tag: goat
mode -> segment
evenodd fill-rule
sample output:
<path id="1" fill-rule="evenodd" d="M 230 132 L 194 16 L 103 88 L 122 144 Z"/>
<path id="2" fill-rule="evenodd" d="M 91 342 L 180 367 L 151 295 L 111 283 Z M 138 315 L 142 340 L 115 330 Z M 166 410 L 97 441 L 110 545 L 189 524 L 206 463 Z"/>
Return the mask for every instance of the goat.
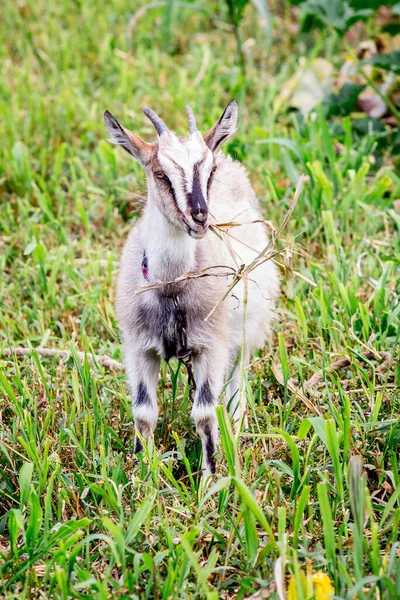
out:
<path id="1" fill-rule="evenodd" d="M 240 369 L 237 363 L 242 347 L 244 365 L 249 362 L 250 352 L 264 344 L 274 312 L 275 301 L 279 291 L 278 269 L 271 260 L 265 262 L 252 272 L 247 284 L 247 295 L 242 281 L 220 302 L 228 288 L 227 267 L 237 269 L 237 262 L 248 264 L 269 243 L 258 201 L 243 166 L 219 152 L 220 147 L 235 132 L 238 115 L 238 103 L 232 99 L 217 122 L 203 137 L 198 129 L 192 110 L 188 106 L 189 136 L 178 138 L 150 108 L 142 109 L 157 130 L 158 138 L 155 143 L 148 143 L 124 127 L 106 110 L 104 117 L 113 143 L 118 144 L 143 166 L 147 179 L 147 198 L 142 215 L 129 234 L 122 256 L 117 285 L 116 310 L 123 337 L 125 366 L 132 397 L 132 409 L 136 429 L 145 440 L 153 435 L 158 416 L 156 389 L 161 361 L 189 354 L 193 360 L 196 390 L 191 414 L 202 442 L 204 478 L 216 471 L 214 454 L 218 437 L 218 427 L 215 409 L 224 390 L 226 379 L 233 374 L 227 385 L 228 407 L 237 424 L 243 419 L 239 397 Z M 225 240 L 209 231 L 209 224 L 228 223 L 234 220 L 239 225 Z M 183 275 L 209 269 L 207 278 L 191 278 Z M 135 434 L 135 453 L 142 451 L 140 438 Z M 144 294 L 137 291 L 145 286 L 151 286 Z"/>

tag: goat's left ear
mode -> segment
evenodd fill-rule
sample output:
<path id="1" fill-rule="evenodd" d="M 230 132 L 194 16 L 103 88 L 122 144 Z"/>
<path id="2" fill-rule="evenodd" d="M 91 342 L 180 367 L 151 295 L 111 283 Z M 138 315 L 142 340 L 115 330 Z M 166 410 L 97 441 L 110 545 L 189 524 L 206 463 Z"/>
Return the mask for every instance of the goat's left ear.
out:
<path id="1" fill-rule="evenodd" d="M 148 163 L 150 159 L 154 145 L 145 141 L 135 134 L 121 126 L 120 124 L 110 112 L 106 111 L 104 114 L 104 120 L 111 137 L 110 141 L 115 144 L 119 145 L 136 160 L 145 167 Z"/>
<path id="2" fill-rule="evenodd" d="M 219 149 L 226 140 L 235 132 L 238 118 L 238 102 L 233 98 L 226 107 L 222 115 L 218 121 L 204 136 L 204 140 L 207 146 L 214 152 Z"/>

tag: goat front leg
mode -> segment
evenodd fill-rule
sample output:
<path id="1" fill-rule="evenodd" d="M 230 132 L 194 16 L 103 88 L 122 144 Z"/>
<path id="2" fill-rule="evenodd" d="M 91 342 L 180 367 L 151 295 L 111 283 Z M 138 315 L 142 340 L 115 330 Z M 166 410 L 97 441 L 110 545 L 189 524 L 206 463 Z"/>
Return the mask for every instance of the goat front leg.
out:
<path id="1" fill-rule="evenodd" d="M 216 411 L 215 410 L 220 396 L 223 389 L 227 366 L 227 356 L 225 356 L 225 349 L 218 348 L 218 352 L 213 352 L 212 348 L 203 351 L 201 354 L 194 357 L 194 371 L 196 386 L 196 390 L 194 402 L 191 414 L 202 442 L 202 449 L 203 455 L 202 462 L 203 478 L 205 479 L 216 472 L 216 465 L 214 456 L 216 449 L 218 438 L 218 427 Z"/>
<path id="2" fill-rule="evenodd" d="M 157 393 L 157 385 L 160 367 L 160 357 L 154 352 L 144 351 L 137 347 L 132 343 L 125 346 L 125 363 L 128 381 L 131 393 L 132 401 L 132 412 L 135 424 L 135 431 L 134 454 L 143 450 L 143 446 L 137 434 L 138 431 L 144 439 L 148 439 L 152 436 L 155 429 L 158 417 Z"/>

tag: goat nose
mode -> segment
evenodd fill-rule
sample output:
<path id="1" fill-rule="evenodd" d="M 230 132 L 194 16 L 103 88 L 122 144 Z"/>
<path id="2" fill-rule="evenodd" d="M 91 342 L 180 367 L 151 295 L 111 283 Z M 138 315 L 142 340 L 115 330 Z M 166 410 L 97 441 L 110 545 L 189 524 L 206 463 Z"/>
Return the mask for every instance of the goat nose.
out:
<path id="1" fill-rule="evenodd" d="M 192 210 L 191 213 L 192 218 L 195 222 L 196 223 L 202 225 L 207 221 L 208 215 L 208 211 L 207 209 L 203 209 L 200 211 L 196 210 Z"/>

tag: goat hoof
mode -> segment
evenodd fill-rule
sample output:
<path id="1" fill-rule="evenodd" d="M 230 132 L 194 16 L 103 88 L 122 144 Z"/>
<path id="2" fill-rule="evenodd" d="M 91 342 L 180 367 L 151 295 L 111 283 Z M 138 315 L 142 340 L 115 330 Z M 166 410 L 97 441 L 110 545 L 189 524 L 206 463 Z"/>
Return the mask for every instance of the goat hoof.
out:
<path id="1" fill-rule="evenodd" d="M 140 420 L 135 421 L 135 429 L 140 433 L 143 438 L 147 440 L 152 437 L 152 430 L 151 426 L 147 422 Z M 143 445 L 139 437 L 135 435 L 134 449 L 134 453 L 137 454 L 143 450 Z"/>
<path id="2" fill-rule="evenodd" d="M 138 437 L 135 438 L 134 447 L 134 454 L 136 455 L 141 452 L 143 451 L 143 445 L 141 441 Z"/>

